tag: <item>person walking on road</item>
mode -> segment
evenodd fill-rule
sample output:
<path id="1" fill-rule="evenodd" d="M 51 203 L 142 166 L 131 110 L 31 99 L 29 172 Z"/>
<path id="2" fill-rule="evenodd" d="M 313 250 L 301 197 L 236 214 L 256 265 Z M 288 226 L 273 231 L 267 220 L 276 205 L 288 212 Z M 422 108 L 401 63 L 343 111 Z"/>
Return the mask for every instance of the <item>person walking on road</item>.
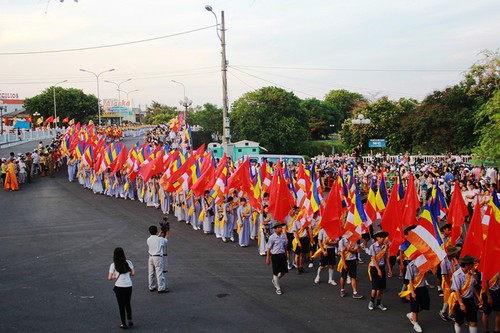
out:
<path id="1" fill-rule="evenodd" d="M 266 264 L 269 265 L 272 263 L 272 267 L 273 275 L 272 282 L 275 288 L 278 295 L 282 295 L 282 292 L 279 280 L 288 272 L 287 263 L 287 238 L 284 234 L 282 228 L 283 224 L 276 220 L 272 228 L 276 231 L 269 237 L 266 246 Z"/>
<path id="2" fill-rule="evenodd" d="M 153 225 L 149 227 L 149 231 L 151 235 L 147 240 L 148 250 L 149 255 L 148 264 L 148 275 L 149 289 L 152 293 L 157 290 L 159 294 L 168 292 L 168 288 L 166 286 L 164 272 L 164 264 L 163 257 L 165 252 L 166 254 L 167 239 L 162 237 L 158 237 L 158 228 Z"/>
<path id="3" fill-rule="evenodd" d="M 121 321 L 120 328 L 124 329 L 133 326 L 131 305 L 132 285 L 132 281 L 131 276 L 135 276 L 135 271 L 132 262 L 126 259 L 123 249 L 120 246 L 114 249 L 113 259 L 113 263 L 111 264 L 109 269 L 108 280 L 112 281 L 115 280 L 115 284 L 113 289 L 118 303 Z M 126 318 L 129 320 L 127 325 Z"/>

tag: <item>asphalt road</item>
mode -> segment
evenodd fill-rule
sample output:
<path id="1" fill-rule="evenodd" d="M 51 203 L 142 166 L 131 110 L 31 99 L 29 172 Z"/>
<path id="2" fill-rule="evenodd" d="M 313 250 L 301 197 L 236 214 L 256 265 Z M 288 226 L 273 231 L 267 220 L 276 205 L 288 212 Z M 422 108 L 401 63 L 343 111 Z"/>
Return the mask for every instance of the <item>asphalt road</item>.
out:
<path id="1" fill-rule="evenodd" d="M 205 235 L 170 216 L 171 228 L 169 247 L 169 294 L 160 294 L 148 292 L 147 277 L 147 227 L 161 220 L 162 212 L 135 201 L 128 201 L 97 195 L 75 183 L 69 183 L 64 170 L 54 178 L 36 178 L 32 184 L 21 185 L 20 192 L 0 192 L 0 332 L 108 332 L 119 331 L 119 315 L 112 282 L 107 281 L 107 273 L 115 246 L 123 247 L 128 258 L 133 262 L 136 269 L 132 299 L 132 307 L 135 326 L 131 331 L 150 332 L 311 332 L 414 332 L 405 315 L 409 310 L 409 305 L 401 303 L 397 296 L 402 281 L 395 278 L 390 279 L 383 303 L 390 309 L 385 312 L 367 310 L 368 299 L 354 301 L 351 297 L 339 298 L 339 287 L 326 284 L 327 272 L 323 272 L 322 283 L 314 285 L 315 270 L 298 276 L 294 270 L 281 280 L 284 295 L 277 296 L 271 282 L 271 268 L 265 265 L 265 258 L 258 255 L 256 243 L 247 248 L 241 248 L 235 243 L 223 243 L 212 235 Z M 435 289 L 431 289 L 431 310 L 422 312 L 420 322 L 425 332 L 453 332 L 453 324 L 442 322 L 437 315 L 441 302 Z M 366 271 L 367 267 L 365 263 L 359 267 L 360 292 L 367 297 L 370 288 Z M 0 150 L 0 156 L 7 156 L 9 151 L 26 151 L 28 145 Z"/>

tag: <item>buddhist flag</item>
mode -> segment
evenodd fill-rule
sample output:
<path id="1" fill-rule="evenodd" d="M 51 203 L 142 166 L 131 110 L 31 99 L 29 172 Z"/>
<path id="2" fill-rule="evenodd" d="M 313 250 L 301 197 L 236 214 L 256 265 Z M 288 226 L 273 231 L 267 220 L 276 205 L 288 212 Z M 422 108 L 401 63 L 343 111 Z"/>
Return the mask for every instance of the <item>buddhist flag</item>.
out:
<path id="1" fill-rule="evenodd" d="M 70 125 L 74 125 L 75 123 L 75 122 L 74 118 L 70 120 L 68 124 Z"/>
<path id="2" fill-rule="evenodd" d="M 406 238 L 421 254 L 417 256 L 414 260 L 415 263 L 419 269 L 420 272 L 425 272 L 432 269 L 436 266 L 443 260 L 447 253 L 441 248 L 436 239 L 427 229 L 422 226 L 418 225 L 413 229 L 409 231 Z"/>
<path id="3" fill-rule="evenodd" d="M 43 116 L 38 118 L 36 123 L 37 125 L 41 125 L 43 122 L 43 118 L 44 120 Z"/>
<path id="4" fill-rule="evenodd" d="M 383 170 L 382 170 L 379 184 L 375 199 L 376 203 L 377 211 L 382 215 L 388 203 L 389 199 L 388 200 L 389 197 L 387 192 L 387 188 L 384 174 Z"/>
<path id="5" fill-rule="evenodd" d="M 372 178 L 366 203 L 365 205 L 365 209 L 366 213 L 371 220 L 374 221 L 378 218 L 380 218 L 380 213 L 377 212 L 376 205 L 375 184 L 375 178 Z"/>

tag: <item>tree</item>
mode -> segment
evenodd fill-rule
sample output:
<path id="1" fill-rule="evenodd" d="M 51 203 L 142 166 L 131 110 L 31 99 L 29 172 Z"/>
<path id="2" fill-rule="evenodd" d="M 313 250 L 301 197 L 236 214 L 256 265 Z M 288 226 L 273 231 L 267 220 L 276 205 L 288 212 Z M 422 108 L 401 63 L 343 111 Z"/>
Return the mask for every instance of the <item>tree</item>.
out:
<path id="1" fill-rule="evenodd" d="M 146 115 L 143 120 L 143 123 L 156 125 L 161 124 L 165 124 L 169 122 L 173 118 L 179 114 L 179 113 L 175 107 L 171 107 L 154 101 L 152 101 L 151 106 L 147 107 Z"/>
<path id="2" fill-rule="evenodd" d="M 215 141 L 219 141 L 222 133 L 222 109 L 210 103 L 206 103 L 201 107 L 197 107 L 191 112 L 189 112 L 188 118 L 188 122 L 190 126 L 197 125 L 202 128 L 197 132 L 193 134 L 193 147 L 198 147 L 203 143 L 207 144 Z"/>
<path id="3" fill-rule="evenodd" d="M 478 130 L 479 138 L 478 145 L 474 150 L 482 160 L 487 158 L 494 161 L 498 166 L 500 163 L 500 145 L 498 140 L 500 131 L 500 90 L 497 90 L 492 97 L 479 111 L 477 118 L 486 124 Z"/>
<path id="4" fill-rule="evenodd" d="M 75 119 L 75 122 L 87 123 L 91 119 L 96 120 L 98 115 L 97 106 L 97 98 L 93 95 L 85 95 L 82 90 L 73 88 L 66 89 L 61 87 L 55 87 L 56 104 L 57 110 L 57 115 L 61 122 L 63 118 Z M 48 117 L 54 114 L 54 87 L 49 87 L 41 93 L 30 98 L 25 99 L 24 103 L 24 107 L 27 112 L 31 114 L 37 112 L 46 119 Z"/>
<path id="5" fill-rule="evenodd" d="M 328 139 L 328 135 L 338 131 L 338 128 L 335 128 L 335 124 L 339 123 L 340 115 L 336 109 L 329 103 L 321 101 L 315 98 L 302 100 L 301 103 L 302 107 L 308 112 L 309 122 L 309 126 L 311 133 L 312 140 Z"/>
<path id="6" fill-rule="evenodd" d="M 270 152 L 277 153 L 291 154 L 301 152 L 301 148 L 310 137 L 309 126 L 309 121 L 307 112 L 301 105 L 300 99 L 292 93 L 276 87 L 265 87 L 255 91 L 247 93 L 234 102 L 230 116 L 233 132 L 233 141 L 244 140 L 244 139 L 258 142 Z"/>
<path id="7" fill-rule="evenodd" d="M 476 62 L 465 75 L 464 84 L 467 86 L 469 95 L 477 98 L 480 103 L 485 103 L 494 95 L 496 91 L 500 90 L 500 55 L 498 51 L 483 50 L 480 54 L 484 57 L 477 62 Z"/>
<path id="8" fill-rule="evenodd" d="M 334 108 L 335 112 L 338 116 L 334 124 L 338 132 L 346 119 L 351 118 L 353 114 L 353 110 L 364 105 L 367 101 L 361 94 L 347 91 L 348 90 L 331 90 L 325 97 L 325 102 L 330 104 Z"/>

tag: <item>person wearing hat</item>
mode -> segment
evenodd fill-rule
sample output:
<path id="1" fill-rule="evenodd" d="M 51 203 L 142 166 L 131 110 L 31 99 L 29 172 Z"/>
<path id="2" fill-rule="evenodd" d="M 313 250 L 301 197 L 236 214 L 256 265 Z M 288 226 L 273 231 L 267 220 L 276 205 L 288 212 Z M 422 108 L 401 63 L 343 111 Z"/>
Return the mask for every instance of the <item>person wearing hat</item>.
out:
<path id="1" fill-rule="evenodd" d="M 349 240 L 347 237 L 343 236 L 339 242 L 339 249 L 338 249 L 340 258 L 339 263 L 337 270 L 341 269 L 340 270 L 341 275 L 340 280 L 340 297 L 346 297 L 347 295 L 344 288 L 348 277 L 350 278 L 351 285 L 353 292 L 352 298 L 357 299 L 361 299 L 364 297 L 357 292 L 357 270 L 359 251 L 359 246 L 357 242 Z"/>
<path id="2" fill-rule="evenodd" d="M 273 273 L 272 282 L 275 288 L 278 295 L 282 295 L 282 292 L 279 280 L 288 272 L 287 261 L 287 237 L 283 232 L 283 225 L 280 221 L 275 221 L 272 227 L 274 229 L 274 233 L 270 235 L 268 240 L 266 244 L 266 264 L 269 265 L 272 263 L 272 269 Z"/>
<path id="3" fill-rule="evenodd" d="M 462 325 L 463 325 L 466 319 L 468 323 L 470 333 L 477 333 L 477 309 L 474 297 L 475 295 L 479 300 L 479 295 L 475 287 L 477 280 L 474 268 L 475 259 L 469 255 L 466 255 L 460 259 L 459 258 L 460 268 L 455 271 L 452 276 L 451 294 L 449 300 L 449 308 L 454 310 L 455 318 L 455 332 L 460 333 Z"/>
<path id="4" fill-rule="evenodd" d="M 368 307 L 369 310 L 374 310 L 375 306 L 381 310 L 386 312 L 387 308 L 382 303 L 382 296 L 383 292 L 386 288 L 386 274 L 385 267 L 387 266 L 389 270 L 388 276 L 392 277 L 392 269 L 389 262 L 389 257 L 387 252 L 388 246 L 385 241 L 388 235 L 388 232 L 382 231 L 378 231 L 373 236 L 375 242 L 370 246 L 369 251 L 371 258 L 368 272 L 372 284 L 371 297 Z"/>
<path id="5" fill-rule="evenodd" d="M 328 277 L 329 275 L 328 283 L 334 286 L 338 285 L 333 278 L 334 268 L 336 263 L 335 252 L 335 247 L 337 246 L 339 239 L 330 239 L 325 230 L 322 227 L 318 233 L 319 248 L 321 251 L 320 265 L 317 270 L 317 274 L 314 280 L 315 284 L 319 283 L 320 279 L 320 274 L 323 269 L 328 265 Z M 313 256 L 311 255 L 311 261 Z"/>
<path id="6" fill-rule="evenodd" d="M 500 289 L 499 285 L 500 281 L 500 272 L 496 274 L 484 284 L 481 295 L 482 299 L 483 309 L 482 321 L 483 321 L 484 332 L 489 333 L 489 315 L 494 311 L 496 312 L 495 319 L 495 324 L 494 333 L 500 333 Z"/>
<path id="7" fill-rule="evenodd" d="M 438 313 L 440 317 L 443 321 L 447 321 L 451 319 L 448 315 L 449 310 L 448 307 L 448 302 L 450 295 L 451 291 L 452 277 L 453 273 L 460 267 L 456 258 L 457 258 L 461 250 L 461 247 L 450 245 L 446 247 L 447 256 L 440 262 L 439 269 L 441 273 L 442 282 L 441 285 L 443 292 L 443 305 L 442 309 Z"/>

